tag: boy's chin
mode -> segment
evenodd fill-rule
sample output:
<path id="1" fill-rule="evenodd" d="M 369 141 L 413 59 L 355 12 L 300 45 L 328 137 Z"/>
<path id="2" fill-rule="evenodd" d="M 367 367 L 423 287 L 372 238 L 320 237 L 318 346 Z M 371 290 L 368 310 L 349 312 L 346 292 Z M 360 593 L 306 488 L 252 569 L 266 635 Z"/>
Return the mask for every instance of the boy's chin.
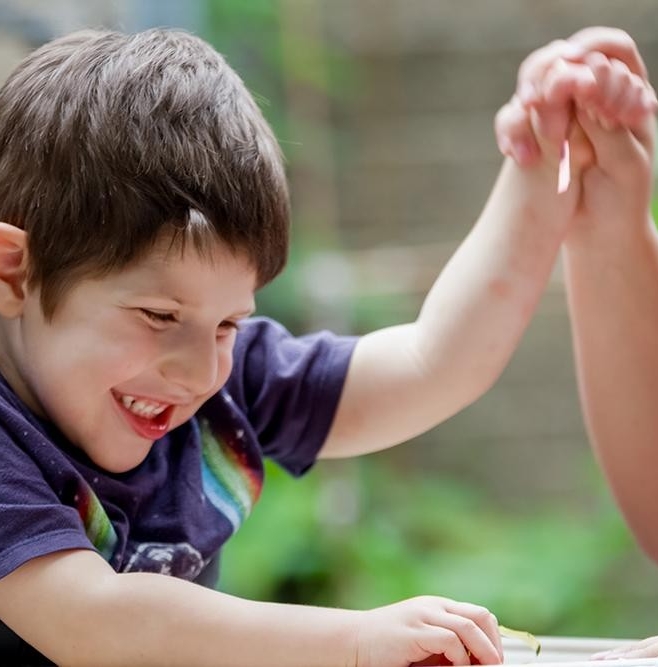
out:
<path id="1" fill-rule="evenodd" d="M 106 472 L 113 474 L 120 474 L 127 473 L 133 470 L 144 462 L 154 443 L 150 443 L 144 446 L 143 450 L 135 451 L 131 452 L 130 456 L 120 456 L 109 454 L 102 451 L 97 454 L 89 448 L 82 448 L 89 459 L 95 466 Z"/>

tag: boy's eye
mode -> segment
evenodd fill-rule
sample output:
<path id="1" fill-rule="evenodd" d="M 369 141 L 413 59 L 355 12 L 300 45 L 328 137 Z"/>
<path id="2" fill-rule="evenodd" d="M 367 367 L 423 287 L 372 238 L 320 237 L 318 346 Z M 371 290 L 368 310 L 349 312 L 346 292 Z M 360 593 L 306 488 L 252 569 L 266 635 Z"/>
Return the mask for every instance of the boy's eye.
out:
<path id="1" fill-rule="evenodd" d="M 152 321 L 159 323 L 164 323 L 175 322 L 176 320 L 172 313 L 155 311 L 143 308 L 140 308 L 141 313 L 145 316 Z"/>
<path id="2" fill-rule="evenodd" d="M 219 326 L 218 330 L 221 332 L 229 332 L 235 330 L 239 330 L 240 326 L 240 323 L 235 321 L 225 320 Z"/>

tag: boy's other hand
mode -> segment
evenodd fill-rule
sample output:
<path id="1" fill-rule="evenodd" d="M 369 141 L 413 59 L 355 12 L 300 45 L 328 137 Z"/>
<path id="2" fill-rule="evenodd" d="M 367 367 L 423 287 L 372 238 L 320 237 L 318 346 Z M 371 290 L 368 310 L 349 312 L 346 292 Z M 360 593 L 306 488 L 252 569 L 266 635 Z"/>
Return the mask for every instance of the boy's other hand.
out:
<path id="1" fill-rule="evenodd" d="M 655 94 L 646 80 L 646 68 L 632 39 L 624 31 L 608 28 L 589 28 L 577 33 L 568 40 L 559 40 L 533 52 L 522 64 L 519 70 L 516 92 L 508 104 L 500 110 L 496 118 L 496 135 L 500 151 L 512 157 L 520 166 L 531 166 L 543 156 L 554 162 L 558 161 L 563 141 L 568 138 L 572 149 L 572 164 L 577 168 L 587 167 L 595 156 L 585 136 L 575 121 L 574 109 L 581 109 L 607 129 L 621 125 L 632 129 L 639 128 L 655 110 L 657 105 Z"/>
<path id="2" fill-rule="evenodd" d="M 358 636 L 357 667 L 406 667 L 410 665 L 448 665 L 499 664 L 503 658 L 502 646 L 496 618 L 486 608 L 473 604 L 457 602 L 443 597 L 422 596 L 384 607 L 362 612 Z"/>

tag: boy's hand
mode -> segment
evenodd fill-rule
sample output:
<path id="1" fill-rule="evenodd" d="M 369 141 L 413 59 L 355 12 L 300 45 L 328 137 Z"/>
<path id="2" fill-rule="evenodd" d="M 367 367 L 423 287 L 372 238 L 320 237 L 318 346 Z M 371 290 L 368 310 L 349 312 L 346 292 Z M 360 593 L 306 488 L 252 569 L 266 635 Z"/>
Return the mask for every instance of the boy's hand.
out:
<path id="1" fill-rule="evenodd" d="M 568 40 L 558 40 L 532 53 L 522 64 L 519 70 L 516 95 L 501 109 L 496 118 L 496 135 L 501 152 L 512 157 L 522 166 L 530 166 L 538 161 L 543 149 L 556 156 L 573 123 L 574 106 L 578 106 L 600 121 L 604 127 L 620 125 L 632 128 L 643 122 L 656 107 L 656 96 L 646 80 L 646 68 L 632 39 L 624 31 L 608 28 L 588 28 L 577 33 Z M 592 154 L 587 148 L 585 155 Z"/>
<path id="2" fill-rule="evenodd" d="M 495 664 L 501 663 L 503 658 L 502 646 L 496 618 L 485 608 L 440 597 L 422 596 L 362 613 L 358 636 L 357 667 L 408 667 L 412 665 L 448 665 Z"/>
<path id="3" fill-rule="evenodd" d="M 574 217 L 581 220 L 578 226 L 604 219 L 642 219 L 650 198 L 654 136 L 654 113 L 658 105 L 654 92 L 645 79 L 646 71 L 631 39 L 619 31 L 601 28 L 582 31 L 570 39 L 581 42 L 556 42 L 532 54 L 521 67 L 517 94 L 499 113 L 496 124 L 499 146 L 522 166 L 532 166 L 541 156 L 556 170 L 560 147 L 567 137 L 571 148 L 571 172 L 578 199 Z M 592 53 L 581 50 L 592 44 L 605 51 Z"/>

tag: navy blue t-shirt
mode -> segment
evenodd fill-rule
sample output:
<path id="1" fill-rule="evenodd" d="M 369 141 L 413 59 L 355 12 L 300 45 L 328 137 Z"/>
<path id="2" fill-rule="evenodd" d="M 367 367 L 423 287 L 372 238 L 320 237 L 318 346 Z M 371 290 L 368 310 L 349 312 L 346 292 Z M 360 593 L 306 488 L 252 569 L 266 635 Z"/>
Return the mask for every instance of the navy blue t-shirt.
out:
<path id="1" fill-rule="evenodd" d="M 155 442 L 147 458 L 134 470 L 118 474 L 105 472 L 67 441 L 54 425 L 39 419 L 28 410 L 3 379 L 0 386 L 0 578 L 31 559 L 64 549 L 95 549 L 119 572 L 140 571 L 156 572 L 208 583 L 205 573 L 223 545 L 246 518 L 259 495 L 263 480 L 263 457 L 270 457 L 295 476 L 304 473 L 314 462 L 331 426 L 356 338 L 323 333 L 294 338 L 283 327 L 265 318 L 247 320 L 237 336 L 232 375 L 223 389 L 204 404 L 195 417 Z"/>

